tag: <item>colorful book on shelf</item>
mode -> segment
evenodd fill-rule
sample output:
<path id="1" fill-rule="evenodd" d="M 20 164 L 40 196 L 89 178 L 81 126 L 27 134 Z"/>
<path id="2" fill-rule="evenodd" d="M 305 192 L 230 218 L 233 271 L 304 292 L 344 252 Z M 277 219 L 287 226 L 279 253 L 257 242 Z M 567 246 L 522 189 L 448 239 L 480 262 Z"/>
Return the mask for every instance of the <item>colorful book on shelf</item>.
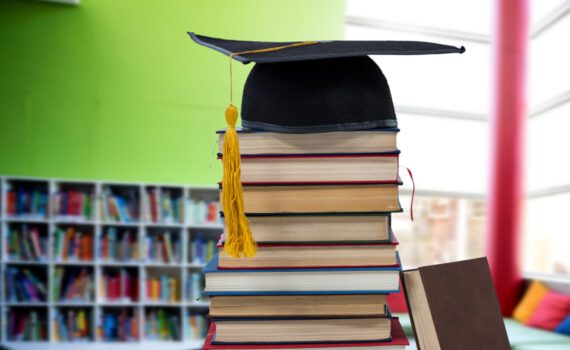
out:
<path id="1" fill-rule="evenodd" d="M 221 224 L 220 216 L 220 212 L 221 208 L 219 201 L 195 200 L 190 198 L 185 201 L 185 207 L 184 212 L 186 217 L 185 221 L 192 224 L 201 225 L 217 225 Z"/>
<path id="2" fill-rule="evenodd" d="M 241 160 L 241 180 L 243 184 L 295 184 L 330 183 L 339 184 L 343 183 L 352 184 L 358 183 L 371 184 L 394 183 L 398 182 L 398 152 L 391 153 L 364 154 L 306 155 L 242 155 Z"/>
<path id="3" fill-rule="evenodd" d="M 269 185 L 249 185 L 243 186 L 243 194 L 246 214 L 251 215 L 302 214 L 337 213 L 386 213 L 403 211 L 398 198 L 399 183 L 392 184 L 346 184 L 282 185 L 277 186 Z"/>
<path id="4" fill-rule="evenodd" d="M 57 266 L 54 271 L 52 283 L 53 283 L 53 294 L 55 301 L 72 302 L 79 301 L 84 302 L 88 302 L 92 300 L 94 284 L 92 271 L 90 271 L 86 268 L 78 267 L 67 267 Z"/>
<path id="5" fill-rule="evenodd" d="M 24 224 L 20 226 L 9 226 L 7 252 L 10 260 L 34 260 L 32 261 L 45 260 L 47 257 L 47 236 L 41 234 L 38 226 L 34 225 L 28 225 Z"/>
<path id="6" fill-rule="evenodd" d="M 127 228 L 121 232 L 115 227 L 110 227 L 105 230 L 99 246 L 99 258 L 106 261 L 134 261 L 139 259 L 137 234 L 134 230 Z"/>
<path id="7" fill-rule="evenodd" d="M 205 239 L 203 235 L 199 233 L 195 238 L 191 240 L 190 245 L 190 252 L 191 262 L 195 264 L 204 264 L 208 261 L 212 259 L 214 255 L 217 251 L 217 239 Z"/>
<path id="8" fill-rule="evenodd" d="M 138 198 L 135 190 L 127 190 L 125 194 L 121 195 L 115 194 L 112 191 L 108 190 L 104 190 L 103 197 L 101 201 L 101 211 L 103 220 L 112 222 L 131 223 L 135 222 L 139 219 Z"/>
<path id="9" fill-rule="evenodd" d="M 73 218 L 86 220 L 90 220 L 92 217 L 94 195 L 85 191 L 73 190 L 69 190 L 56 193 L 53 198 L 53 211 L 54 215 L 64 218 Z"/>
<path id="10" fill-rule="evenodd" d="M 189 339 L 195 339 L 193 340 L 202 339 L 206 337 L 208 329 L 208 321 L 207 317 L 203 314 L 194 313 L 187 309 L 184 325 L 185 323 L 185 333 Z"/>
<path id="11" fill-rule="evenodd" d="M 263 318 L 296 317 L 300 318 L 321 317 L 388 317 L 389 313 L 387 301 L 387 295 L 382 294 L 342 295 L 328 294 L 324 295 L 258 295 L 236 296 L 214 296 L 210 298 L 210 305 L 209 316 L 215 318 Z"/>
<path id="12" fill-rule="evenodd" d="M 248 219 L 254 240 L 259 243 L 299 244 L 314 243 L 344 243 L 348 244 L 371 243 L 381 243 L 389 241 L 390 233 L 390 214 L 356 214 L 336 213 L 332 215 L 308 215 L 300 213 L 295 215 L 251 216 Z"/>
<path id="13" fill-rule="evenodd" d="M 398 265 L 391 267 L 362 267 L 340 268 L 321 268 L 317 269 L 305 268 L 220 270 L 218 264 L 217 254 L 204 269 L 205 277 L 205 293 L 212 296 L 219 295 L 267 295 L 290 294 L 385 294 L 399 292 L 399 274 L 401 270 L 399 258 L 396 254 Z M 287 283 L 283 283 L 286 279 Z"/>
<path id="14" fill-rule="evenodd" d="M 61 227 L 56 230 L 54 237 L 54 251 L 53 253 L 57 260 L 64 261 L 89 261 L 93 260 L 93 234 L 90 232 L 83 232 L 79 229 L 74 227 L 69 227 L 65 230 Z"/>
<path id="15" fill-rule="evenodd" d="M 18 309 L 13 309 L 8 312 L 7 321 L 7 336 L 9 341 L 42 341 L 47 340 L 47 327 L 45 315 L 43 315 L 34 310 Z"/>
<path id="16" fill-rule="evenodd" d="M 186 295 L 186 301 L 196 301 L 201 299 L 204 283 L 204 275 L 200 272 L 192 272 L 186 279 L 186 285 L 185 289 Z"/>
<path id="17" fill-rule="evenodd" d="M 380 350 L 384 349 L 397 350 L 405 350 L 409 342 L 397 318 L 391 319 L 390 334 L 390 341 L 378 342 L 360 342 L 352 343 L 348 342 L 330 343 L 319 343 L 275 344 L 248 344 L 244 345 L 228 344 L 214 344 L 214 340 L 216 335 L 216 324 L 212 322 L 209 328 L 205 343 L 203 347 L 204 350 L 239 350 L 290 349 L 305 349 L 309 350 L 324 349 L 340 349 L 353 350 L 357 349 L 368 350 Z"/>
<path id="18" fill-rule="evenodd" d="M 126 342 L 138 340 L 139 334 L 139 324 L 138 310 L 134 308 L 132 315 L 129 315 L 126 308 L 122 308 L 117 312 L 113 312 L 103 311 L 101 317 L 100 324 L 98 328 L 100 332 L 100 336 L 99 338 L 105 341 L 117 341 Z"/>
<path id="19" fill-rule="evenodd" d="M 376 317 L 336 318 L 273 318 L 217 319 L 212 319 L 216 327 L 216 331 L 213 344 L 259 344 L 270 343 L 274 344 L 309 343 L 367 342 L 377 342 L 390 341 L 391 317 Z"/>
<path id="20" fill-rule="evenodd" d="M 90 330 L 90 313 L 84 309 L 77 309 L 73 308 L 67 310 L 63 309 L 56 311 L 52 326 L 55 341 L 59 342 L 70 341 L 89 340 L 92 336 Z"/>
<path id="21" fill-rule="evenodd" d="M 151 276 L 147 277 L 146 282 L 146 301 L 169 302 L 176 302 L 180 301 L 180 279 L 172 276 L 162 274 L 158 276 Z"/>
<path id="22" fill-rule="evenodd" d="M 377 244 L 330 244 L 325 243 L 315 244 L 259 244 L 255 257 L 237 259 L 230 257 L 221 249 L 219 255 L 219 269 L 268 269 L 291 268 L 326 268 L 398 266 L 396 251 L 398 243 L 393 233 L 389 242 Z"/>
<path id="23" fill-rule="evenodd" d="M 13 190 L 9 190 L 6 197 L 7 199 L 6 208 L 8 216 L 27 216 L 41 218 L 46 218 L 47 214 L 48 196 L 46 192 L 33 189 L 26 188 L 23 186 Z"/>
<path id="24" fill-rule="evenodd" d="M 45 281 L 45 278 L 40 278 L 37 273 L 27 268 L 19 267 L 7 267 L 5 273 L 6 299 L 9 302 L 45 302 L 47 297 L 47 291 L 46 284 L 42 281 Z"/>
<path id="25" fill-rule="evenodd" d="M 123 268 L 117 269 L 112 269 L 108 268 L 104 269 L 99 283 L 99 294 L 102 299 L 107 301 L 136 302 L 138 299 L 138 281 L 139 281 L 137 273 L 133 270 Z"/>
<path id="26" fill-rule="evenodd" d="M 148 340 L 181 340 L 180 318 L 177 314 L 178 310 L 174 312 L 169 312 L 164 309 L 158 309 L 156 310 L 151 310 L 145 315 L 146 319 L 144 324 L 145 328 L 145 338 Z"/>
<path id="27" fill-rule="evenodd" d="M 162 233 L 147 235 L 145 238 L 145 257 L 148 261 L 160 263 L 173 263 L 181 261 L 182 248 L 179 234 L 173 233 L 173 234 L 167 231 Z"/>
<path id="28" fill-rule="evenodd" d="M 396 140 L 399 129 L 383 129 L 363 130 L 346 132 L 342 131 L 323 133 L 276 133 L 247 129 L 238 129 L 240 154 L 245 155 L 303 154 L 360 154 L 398 151 Z M 225 130 L 218 131 L 220 153 L 223 149 L 223 142 L 225 134 Z"/>

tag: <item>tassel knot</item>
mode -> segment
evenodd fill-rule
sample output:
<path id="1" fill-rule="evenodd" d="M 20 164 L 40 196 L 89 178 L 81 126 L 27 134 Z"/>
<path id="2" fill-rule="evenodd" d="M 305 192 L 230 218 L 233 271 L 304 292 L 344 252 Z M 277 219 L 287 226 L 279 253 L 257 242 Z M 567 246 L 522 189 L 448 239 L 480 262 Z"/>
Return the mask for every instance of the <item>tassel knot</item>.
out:
<path id="1" fill-rule="evenodd" d="M 227 108 L 225 112 L 225 118 L 227 123 L 229 127 L 231 127 L 235 128 L 235 125 L 237 121 L 238 115 L 238 111 L 236 107 L 232 104 L 230 104 Z"/>

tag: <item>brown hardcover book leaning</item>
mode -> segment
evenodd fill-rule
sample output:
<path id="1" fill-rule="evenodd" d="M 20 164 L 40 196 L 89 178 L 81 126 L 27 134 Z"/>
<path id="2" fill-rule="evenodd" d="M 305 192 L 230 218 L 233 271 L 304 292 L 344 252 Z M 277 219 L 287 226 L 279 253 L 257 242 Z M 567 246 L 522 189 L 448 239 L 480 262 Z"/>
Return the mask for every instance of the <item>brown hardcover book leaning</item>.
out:
<path id="1" fill-rule="evenodd" d="M 456 349 L 469 350 L 491 349 L 495 350 L 510 349 L 509 342 L 494 288 L 486 257 L 464 261 L 423 267 L 402 272 L 402 281 L 417 342 L 418 350 L 452 350 Z"/>

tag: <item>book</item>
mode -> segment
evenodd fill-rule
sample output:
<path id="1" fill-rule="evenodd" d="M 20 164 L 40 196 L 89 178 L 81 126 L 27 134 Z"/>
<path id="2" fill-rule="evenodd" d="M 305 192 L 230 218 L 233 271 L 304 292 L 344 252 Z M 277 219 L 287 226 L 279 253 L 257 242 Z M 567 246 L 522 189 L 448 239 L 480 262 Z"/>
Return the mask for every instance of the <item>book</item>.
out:
<path id="1" fill-rule="evenodd" d="M 390 154 L 314 155 L 284 155 L 262 156 L 241 156 L 241 179 L 243 184 L 279 184 L 284 183 L 289 184 L 326 183 L 395 183 L 398 179 L 398 153 Z"/>
<path id="2" fill-rule="evenodd" d="M 219 269 L 249 269 L 302 268 L 341 267 L 368 267 L 397 266 L 396 253 L 397 241 L 393 235 L 392 241 L 381 244 L 300 244 L 291 245 L 283 244 L 259 244 L 255 257 L 236 259 L 228 256 L 221 248 L 219 254 Z"/>
<path id="3" fill-rule="evenodd" d="M 269 318 L 282 317 L 387 317 L 387 306 L 386 295 L 380 294 L 366 294 L 364 295 L 263 295 L 241 296 L 215 296 L 210 299 L 210 317 L 219 318 L 231 317 L 254 318 L 265 317 Z"/>
<path id="4" fill-rule="evenodd" d="M 457 262 L 423 267 L 413 270 L 402 271 L 402 281 L 419 350 L 444 349 L 462 349 L 466 350 L 491 349 L 510 349 L 509 342 L 486 258 L 480 258 Z"/>
<path id="5" fill-rule="evenodd" d="M 205 239 L 204 235 L 199 232 L 195 238 L 190 241 L 189 254 L 190 262 L 196 264 L 203 264 L 212 259 L 212 258 L 217 251 L 217 240 L 211 239 Z"/>
<path id="6" fill-rule="evenodd" d="M 253 185 L 243 186 L 243 192 L 245 208 L 245 213 L 249 215 L 272 214 L 313 213 L 385 213 L 402 211 L 398 198 L 398 184 L 332 185 L 326 185 L 293 185 L 273 186 Z"/>
<path id="7" fill-rule="evenodd" d="M 196 200 L 192 198 L 188 198 L 185 202 L 184 209 L 185 221 L 190 224 L 203 225 L 217 225 L 221 224 L 221 220 L 219 214 L 221 210 L 221 206 L 219 201 L 209 200 L 200 199 Z"/>
<path id="8" fill-rule="evenodd" d="M 93 236 L 92 232 L 86 232 L 75 227 L 71 226 L 66 228 L 59 227 L 54 234 L 53 253 L 57 260 L 62 261 L 93 261 Z"/>
<path id="9" fill-rule="evenodd" d="M 38 218 L 43 219 L 47 217 L 48 197 L 47 192 L 22 185 L 7 191 L 6 214 L 11 217 L 21 217 Z"/>
<path id="10" fill-rule="evenodd" d="M 286 244 L 307 243 L 380 243 L 389 241 L 390 227 L 390 215 L 360 215 L 356 214 L 344 215 L 337 214 L 333 215 L 300 215 L 274 216 L 252 216 L 248 217 L 249 222 L 253 237 L 257 243 L 282 243 Z"/>
<path id="11" fill-rule="evenodd" d="M 136 230 L 129 228 L 120 229 L 116 227 L 109 227 L 104 230 L 99 247 L 99 258 L 106 261 L 123 261 L 127 262 L 134 261 L 139 259 L 139 247 Z"/>
<path id="12" fill-rule="evenodd" d="M 43 261 L 47 259 L 47 235 L 40 230 L 40 226 L 36 225 L 31 225 L 24 224 L 20 225 L 8 225 L 7 250 L 9 260 L 20 261 Z"/>
<path id="13" fill-rule="evenodd" d="M 205 293 L 211 295 L 254 295 L 295 294 L 385 294 L 399 291 L 399 257 L 397 257 L 398 265 L 393 267 L 340 268 L 300 269 L 280 269 L 254 270 L 250 269 L 236 270 L 220 270 L 218 266 L 218 256 L 216 255 L 203 270 L 205 274 Z"/>
<path id="14" fill-rule="evenodd" d="M 89 302 L 93 300 L 93 291 L 94 287 L 93 274 L 93 270 L 83 267 L 66 267 L 58 266 L 54 268 L 53 284 L 53 291 L 54 301 L 75 302 Z"/>
<path id="15" fill-rule="evenodd" d="M 244 155 L 275 154 L 336 154 L 341 153 L 354 154 L 388 152 L 397 151 L 396 139 L 399 129 L 377 129 L 373 130 L 352 131 L 348 132 L 343 131 L 323 133 L 305 133 L 301 134 L 264 132 L 251 130 L 239 130 L 239 140 L 240 154 Z M 217 131 L 219 138 L 219 149 L 222 150 L 225 130 Z"/>
<path id="16" fill-rule="evenodd" d="M 174 232 L 165 231 L 157 234 L 150 234 L 145 237 L 144 248 L 146 261 L 158 263 L 173 263 L 181 261 L 182 249 L 182 245 L 179 233 Z"/>
<path id="17" fill-rule="evenodd" d="M 249 344 L 245 345 L 225 344 L 213 344 L 216 333 L 216 324 L 211 322 L 207 335 L 205 343 L 203 347 L 204 350 L 247 350 L 280 349 L 295 349 L 316 350 L 320 349 L 369 350 L 405 350 L 409 343 L 407 338 L 397 318 L 391 319 L 390 334 L 390 341 L 376 342 L 360 342 L 352 343 L 348 342 L 336 343 L 317 343 L 277 344 Z"/>
<path id="18" fill-rule="evenodd" d="M 52 327 L 55 340 L 59 342 L 72 341 L 84 341 L 93 339 L 90 329 L 91 319 L 91 313 L 89 309 L 81 308 L 61 308 L 63 309 L 56 310 Z"/>
<path id="19" fill-rule="evenodd" d="M 279 319 L 241 319 L 237 320 L 225 319 L 214 319 L 216 331 L 213 343 L 218 344 L 228 343 L 232 344 L 271 343 L 315 343 L 338 342 L 385 341 L 390 341 L 390 330 L 391 322 L 390 318 L 384 317 L 373 318 L 368 317 L 364 318 L 322 318 L 294 319 L 287 318 Z"/>
<path id="20" fill-rule="evenodd" d="M 41 275 L 39 270 L 32 270 L 22 267 L 13 267 L 7 267 L 5 273 L 6 300 L 13 303 L 20 302 L 43 302 L 47 301 L 47 289 L 45 283 L 42 281 L 46 281 L 45 276 L 45 272 Z"/>
<path id="21" fill-rule="evenodd" d="M 179 311 L 178 310 L 168 311 L 162 307 L 158 309 L 151 309 L 146 313 L 145 326 L 145 338 L 148 340 L 179 340 L 181 336 L 180 323 L 180 319 L 178 315 Z"/>
<path id="22" fill-rule="evenodd" d="M 29 310 L 27 309 L 19 309 L 13 308 L 7 311 L 7 336 L 9 341 L 43 341 L 47 340 L 47 325 L 45 313 L 41 313 L 34 309 Z"/>
<path id="23" fill-rule="evenodd" d="M 108 301 L 135 302 L 138 301 L 138 275 L 137 270 L 124 268 L 104 268 L 99 284 L 99 294 L 101 299 Z"/>
<path id="24" fill-rule="evenodd" d="M 61 191 L 55 194 L 54 195 L 52 200 L 53 206 L 53 212 L 60 220 L 64 219 L 75 220 L 88 220 L 92 219 L 93 209 L 94 194 L 87 191 L 83 191 L 72 189 L 73 190 Z"/>
<path id="25" fill-rule="evenodd" d="M 137 309 L 133 309 L 130 313 L 127 308 L 121 308 L 119 309 L 104 309 L 101 315 L 98 328 L 100 331 L 100 339 L 107 341 L 116 341 L 125 342 L 138 341 L 139 334 L 138 331 L 139 325 L 138 327 L 139 318 Z"/>
<path id="26" fill-rule="evenodd" d="M 164 274 L 160 274 L 156 276 L 148 276 L 145 281 L 146 301 L 167 302 L 176 302 L 180 301 L 180 278 L 175 277 Z"/>
<path id="27" fill-rule="evenodd" d="M 208 329 L 208 323 L 209 323 L 205 314 L 195 313 L 191 310 L 187 310 L 186 314 L 185 323 L 185 331 L 187 335 L 187 338 L 196 340 L 197 339 L 203 339 L 206 337 Z"/>
<path id="28" fill-rule="evenodd" d="M 102 220 L 110 222 L 131 223 L 137 222 L 139 219 L 139 200 L 136 189 L 124 188 L 121 190 L 117 190 L 115 194 L 111 188 L 105 188 L 103 191 L 101 201 L 100 199 Z"/>

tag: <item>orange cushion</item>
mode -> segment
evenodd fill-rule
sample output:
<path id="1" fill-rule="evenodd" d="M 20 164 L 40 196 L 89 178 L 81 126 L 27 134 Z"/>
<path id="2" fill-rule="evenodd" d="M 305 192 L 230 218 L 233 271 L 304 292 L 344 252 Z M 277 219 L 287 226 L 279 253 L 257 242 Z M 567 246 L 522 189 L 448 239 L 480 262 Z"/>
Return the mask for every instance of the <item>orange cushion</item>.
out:
<path id="1" fill-rule="evenodd" d="M 513 314 L 513 318 L 522 323 L 525 324 L 529 321 L 532 315 L 549 290 L 545 285 L 537 281 L 533 281 L 521 301 L 517 306 Z"/>

